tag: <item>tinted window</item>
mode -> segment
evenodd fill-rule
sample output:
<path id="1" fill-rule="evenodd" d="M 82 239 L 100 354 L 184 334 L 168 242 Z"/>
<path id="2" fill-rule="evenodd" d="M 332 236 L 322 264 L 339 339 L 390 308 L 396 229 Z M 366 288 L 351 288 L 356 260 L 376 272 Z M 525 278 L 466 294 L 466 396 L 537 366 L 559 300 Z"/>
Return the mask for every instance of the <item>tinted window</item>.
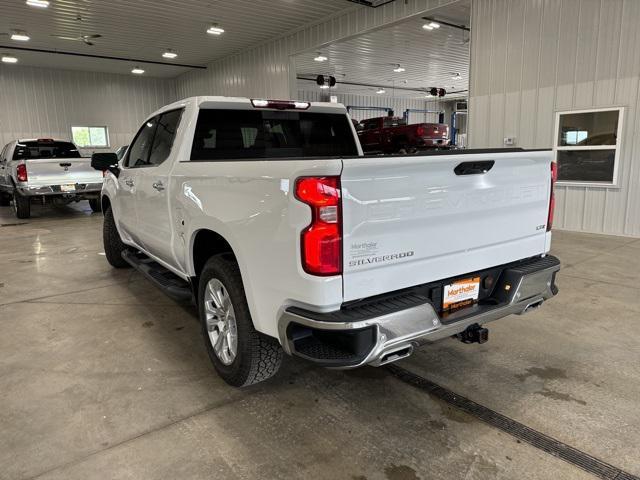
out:
<path id="1" fill-rule="evenodd" d="M 558 142 L 558 146 L 573 146 L 616 145 L 616 137 L 618 128 L 619 114 L 617 110 L 612 111 L 599 111 L 593 112 L 560 114 L 560 125 Z"/>
<path id="2" fill-rule="evenodd" d="M 196 160 L 252 158 L 299 157 L 357 155 L 357 148 L 349 122 L 349 118 L 343 114 L 331 114 L 304 112 L 259 110 L 230 110 L 202 109 L 199 114 L 192 150 L 191 159 Z"/>
<path id="3" fill-rule="evenodd" d="M 393 127 L 397 126 L 406 125 L 406 123 L 403 119 L 392 117 L 388 117 L 384 119 L 384 127 Z"/>
<path id="4" fill-rule="evenodd" d="M 145 122 L 137 134 L 129 150 L 126 162 L 126 166 L 132 168 L 145 166 L 149 165 L 149 154 L 157 122 L 157 116 Z"/>
<path id="5" fill-rule="evenodd" d="M 614 181 L 615 150 L 561 150 L 557 152 L 558 154 L 558 180 L 565 181 L 602 182 L 609 183 Z"/>
<path id="6" fill-rule="evenodd" d="M 48 141 L 25 141 L 17 143 L 13 156 L 13 160 L 17 160 L 62 158 L 80 158 L 80 154 L 76 146 L 70 142 Z"/>
<path id="7" fill-rule="evenodd" d="M 128 145 L 124 146 L 122 146 L 118 148 L 115 152 L 117 156 L 118 160 L 122 159 L 122 158 L 126 152 Z"/>
<path id="8" fill-rule="evenodd" d="M 149 159 L 150 165 L 159 165 L 167 159 L 171 151 L 179 122 L 182 114 L 182 110 L 176 110 L 162 114 L 159 119 Z"/>
<path id="9" fill-rule="evenodd" d="M 377 119 L 373 120 L 367 121 L 369 120 L 362 121 L 363 128 L 364 130 L 368 130 L 378 128 L 379 123 Z"/>

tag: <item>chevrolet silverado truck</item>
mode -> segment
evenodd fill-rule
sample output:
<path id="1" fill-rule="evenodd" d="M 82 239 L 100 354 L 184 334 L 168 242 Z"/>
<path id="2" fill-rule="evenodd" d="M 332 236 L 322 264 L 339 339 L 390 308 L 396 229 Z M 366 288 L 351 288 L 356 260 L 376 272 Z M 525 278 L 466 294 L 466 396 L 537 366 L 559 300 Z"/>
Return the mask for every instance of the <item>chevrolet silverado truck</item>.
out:
<path id="1" fill-rule="evenodd" d="M 265 380 L 277 371 L 284 352 L 326 367 L 352 368 L 364 365 L 380 366 L 410 356 L 416 347 L 453 336 L 467 343 L 487 341 L 485 323 L 536 308 L 556 294 L 555 276 L 561 264 L 549 254 L 554 200 L 553 189 L 555 167 L 550 151 L 504 150 L 441 151 L 412 156 L 364 157 L 353 126 L 343 105 L 335 104 L 220 97 L 194 97 L 168 105 L 146 118 L 121 161 L 113 154 L 94 154 L 91 165 L 106 174 L 101 198 L 104 221 L 103 234 L 106 259 L 115 268 L 134 267 L 174 298 L 197 303 L 204 343 L 216 371 L 230 385 L 241 386 Z"/>
<path id="2" fill-rule="evenodd" d="M 7 206 L 12 200 L 16 217 L 20 219 L 30 218 L 31 212 L 31 205 L 35 203 L 61 205 L 84 200 L 88 200 L 93 212 L 100 211 L 100 195 L 103 179 L 102 174 L 91 168 L 90 158 L 82 158 L 76 146 L 72 142 L 50 139 L 25 139 L 10 142 L 0 152 L 0 205 Z"/>
<path id="3" fill-rule="evenodd" d="M 432 149 L 445 149 L 450 147 L 449 126 L 445 124 L 431 123 L 421 123 L 408 125 L 404 119 L 396 117 L 378 117 L 361 121 L 358 134 L 361 145 L 365 153 L 380 152 L 387 154 L 398 153 L 414 153 L 421 150 Z"/>

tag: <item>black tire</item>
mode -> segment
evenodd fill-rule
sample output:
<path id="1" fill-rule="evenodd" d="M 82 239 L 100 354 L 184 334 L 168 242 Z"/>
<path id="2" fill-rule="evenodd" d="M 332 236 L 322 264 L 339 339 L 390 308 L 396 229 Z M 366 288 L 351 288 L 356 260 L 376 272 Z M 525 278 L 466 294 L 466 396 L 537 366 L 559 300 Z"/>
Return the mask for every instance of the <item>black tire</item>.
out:
<path id="1" fill-rule="evenodd" d="M 0 206 L 10 206 L 11 202 L 11 196 L 5 193 L 0 192 Z"/>
<path id="2" fill-rule="evenodd" d="M 210 258 L 205 265 L 200 276 L 198 291 L 198 303 L 202 332 L 208 354 L 217 372 L 224 381 L 230 385 L 240 387 L 251 385 L 268 379 L 277 373 L 282 361 L 283 351 L 279 343 L 276 339 L 264 335 L 256 331 L 251 318 L 239 269 L 237 264 L 233 258 L 227 255 L 217 255 Z M 223 363 L 216 353 L 209 336 L 205 312 L 205 290 L 209 282 L 216 278 L 225 289 L 231 301 L 235 318 L 237 337 L 237 351 L 234 359 L 229 365 Z"/>
<path id="3" fill-rule="evenodd" d="M 117 230 L 114 219 L 112 209 L 108 208 L 104 214 L 103 233 L 103 240 L 105 255 L 109 264 L 115 268 L 129 268 L 130 264 L 124 260 L 121 253 L 129 248 L 122 242 L 122 241 Z"/>
<path id="4" fill-rule="evenodd" d="M 96 213 L 101 211 L 102 210 L 101 205 L 100 198 L 96 198 L 94 199 L 90 199 L 88 200 L 92 211 Z"/>
<path id="5" fill-rule="evenodd" d="M 30 198 L 23 196 L 15 190 L 13 196 L 13 200 L 14 210 L 15 214 L 18 219 L 26 219 L 30 218 L 30 214 L 31 206 Z"/>

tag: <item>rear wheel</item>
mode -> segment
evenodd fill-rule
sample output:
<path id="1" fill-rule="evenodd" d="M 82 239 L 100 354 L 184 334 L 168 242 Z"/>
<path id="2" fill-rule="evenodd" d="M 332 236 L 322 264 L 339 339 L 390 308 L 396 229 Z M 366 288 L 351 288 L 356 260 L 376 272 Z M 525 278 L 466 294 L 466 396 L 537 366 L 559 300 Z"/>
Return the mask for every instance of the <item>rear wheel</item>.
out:
<path id="1" fill-rule="evenodd" d="M 101 203 L 99 198 L 94 198 L 96 199 L 90 199 L 88 200 L 92 211 L 95 212 L 101 212 Z"/>
<path id="2" fill-rule="evenodd" d="M 108 208 L 104 214 L 103 233 L 103 241 L 105 253 L 108 262 L 115 268 L 126 268 L 130 267 L 129 263 L 124 260 L 122 253 L 129 248 L 123 243 L 117 230 L 113 214 L 112 209 Z"/>
<path id="3" fill-rule="evenodd" d="M 237 263 L 230 256 L 216 255 L 208 260 L 203 269 L 199 279 L 198 303 L 203 335 L 208 355 L 221 378 L 230 385 L 238 387 L 246 386 L 263 381 L 273 376 L 278 370 L 282 361 L 283 351 L 276 339 L 263 335 L 255 330 L 248 307 L 240 273 Z"/>
<path id="4" fill-rule="evenodd" d="M 14 190 L 13 198 L 13 202 L 14 210 L 15 214 L 18 219 L 26 219 L 30 217 L 30 209 L 31 205 L 29 197 L 22 196 L 17 190 Z"/>

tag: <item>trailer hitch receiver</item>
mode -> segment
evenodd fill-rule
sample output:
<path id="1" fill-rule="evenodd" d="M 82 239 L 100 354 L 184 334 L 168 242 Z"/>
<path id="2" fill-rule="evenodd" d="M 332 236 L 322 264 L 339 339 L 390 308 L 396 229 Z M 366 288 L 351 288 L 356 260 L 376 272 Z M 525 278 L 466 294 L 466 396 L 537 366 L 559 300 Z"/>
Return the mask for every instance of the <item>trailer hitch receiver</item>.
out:
<path id="1" fill-rule="evenodd" d="M 482 344 L 487 342 L 489 338 L 489 333 L 488 329 L 481 326 L 477 324 L 473 324 L 468 327 L 462 332 L 455 336 L 462 342 L 468 344 L 475 343 Z"/>

